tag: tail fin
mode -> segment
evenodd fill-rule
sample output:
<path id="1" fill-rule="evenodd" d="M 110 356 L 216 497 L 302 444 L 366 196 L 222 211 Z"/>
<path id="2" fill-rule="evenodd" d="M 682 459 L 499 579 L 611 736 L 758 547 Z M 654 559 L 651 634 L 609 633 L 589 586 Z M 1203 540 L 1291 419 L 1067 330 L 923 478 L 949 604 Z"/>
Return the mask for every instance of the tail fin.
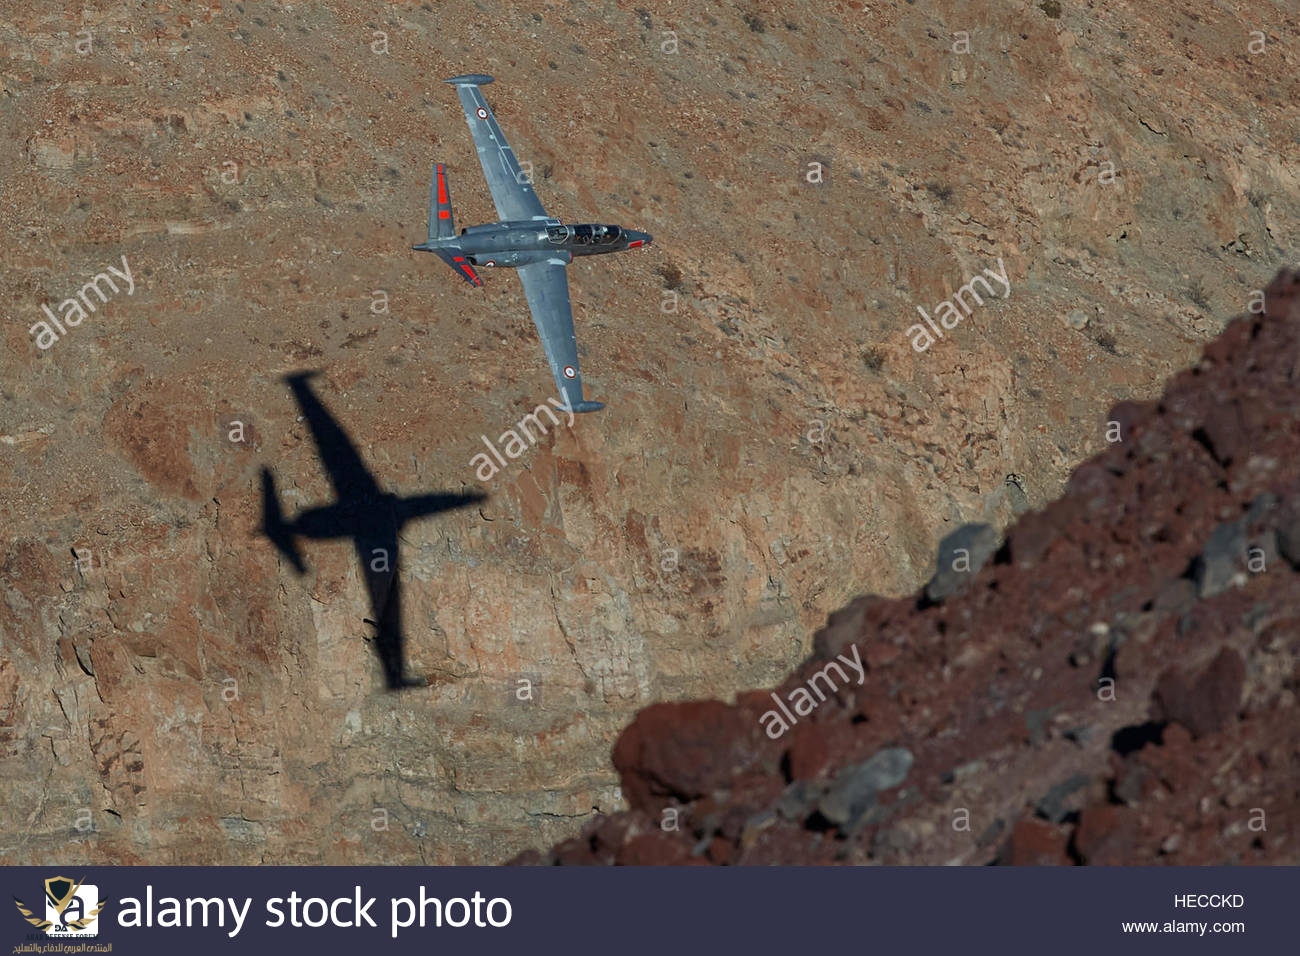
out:
<path id="1" fill-rule="evenodd" d="M 411 247 L 416 250 L 434 252 L 466 281 L 476 287 L 484 285 L 457 243 L 453 241 L 456 235 L 445 166 L 440 163 L 434 165 L 432 170 L 430 204 L 427 242 Z"/>
<path id="2" fill-rule="evenodd" d="M 439 162 L 433 166 L 431 184 L 430 206 L 428 224 L 428 240 L 431 244 L 434 240 L 455 237 L 454 221 L 451 202 L 449 196 L 445 166 Z"/>
<path id="3" fill-rule="evenodd" d="M 292 564 L 299 575 L 307 573 L 305 563 L 295 545 L 291 531 L 285 522 L 280 507 L 273 476 L 268 469 L 263 468 L 261 473 L 263 501 L 263 533 Z"/>

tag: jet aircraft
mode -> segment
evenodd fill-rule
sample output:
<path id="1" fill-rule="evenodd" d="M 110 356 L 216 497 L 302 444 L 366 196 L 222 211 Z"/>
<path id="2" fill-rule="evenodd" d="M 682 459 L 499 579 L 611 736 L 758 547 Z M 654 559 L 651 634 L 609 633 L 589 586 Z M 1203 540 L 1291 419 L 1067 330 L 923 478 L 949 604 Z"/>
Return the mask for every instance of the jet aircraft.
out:
<path id="1" fill-rule="evenodd" d="M 345 432 L 307 384 L 316 373 L 307 371 L 285 377 L 306 420 L 337 497 L 336 503 L 307 509 L 291 521 L 284 520 L 272 473 L 262 468 L 263 532 L 302 576 L 308 570 L 293 537 L 316 539 L 351 538 L 366 582 L 376 634 L 375 645 L 389 689 L 426 685 L 426 680 L 407 677 L 405 671 L 398 572 L 398 536 L 407 522 L 485 500 L 483 492 L 463 494 L 440 493 L 402 497 L 383 491 Z"/>
<path id="2" fill-rule="evenodd" d="M 603 403 L 584 400 L 566 270 L 573 257 L 600 254 L 647 246 L 653 241 L 649 234 L 607 224 L 565 224 L 546 213 L 479 88 L 495 79 L 488 74 L 467 74 L 445 80 L 456 87 L 498 215 L 498 222 L 464 228 L 456 235 L 445 167 L 441 162 L 433 166 L 427 240 L 412 249 L 435 253 L 471 285 L 483 286 L 475 267 L 516 267 L 555 381 L 562 398 L 574 412 L 590 412 L 604 408 Z"/>

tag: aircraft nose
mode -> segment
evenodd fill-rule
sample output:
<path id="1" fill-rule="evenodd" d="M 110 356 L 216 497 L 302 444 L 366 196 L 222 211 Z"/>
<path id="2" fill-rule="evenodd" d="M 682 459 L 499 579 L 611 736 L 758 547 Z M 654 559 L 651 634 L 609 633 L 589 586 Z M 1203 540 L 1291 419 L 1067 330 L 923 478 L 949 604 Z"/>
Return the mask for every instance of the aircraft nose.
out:
<path id="1" fill-rule="evenodd" d="M 653 242 L 653 238 L 650 234 L 633 230 L 629 230 L 630 240 L 628 246 L 630 248 L 641 247 L 649 245 Z"/>

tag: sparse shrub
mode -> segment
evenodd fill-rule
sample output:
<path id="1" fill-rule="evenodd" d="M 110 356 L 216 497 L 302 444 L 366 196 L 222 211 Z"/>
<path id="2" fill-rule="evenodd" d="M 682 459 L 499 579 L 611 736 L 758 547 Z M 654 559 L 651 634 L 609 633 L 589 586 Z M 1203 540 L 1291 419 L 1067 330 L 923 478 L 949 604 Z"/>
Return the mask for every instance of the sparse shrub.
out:
<path id="1" fill-rule="evenodd" d="M 1057 0 L 1044 0 L 1039 5 L 1039 9 L 1043 11 L 1048 18 L 1055 19 L 1060 18 L 1061 14 L 1061 3 Z"/>
<path id="2" fill-rule="evenodd" d="M 943 202 L 947 202 L 951 197 L 953 193 L 953 189 L 950 185 L 935 183 L 927 183 L 925 189 L 932 195 Z"/>
<path id="3" fill-rule="evenodd" d="M 672 264 L 658 266 L 657 273 L 664 279 L 665 288 L 675 291 L 680 289 L 683 284 L 683 277 L 680 269 Z"/>
<path id="4" fill-rule="evenodd" d="M 878 347 L 873 346 L 864 350 L 862 354 L 862 358 L 867 368 L 872 371 L 878 371 L 883 367 L 886 357 L 885 352 Z"/>

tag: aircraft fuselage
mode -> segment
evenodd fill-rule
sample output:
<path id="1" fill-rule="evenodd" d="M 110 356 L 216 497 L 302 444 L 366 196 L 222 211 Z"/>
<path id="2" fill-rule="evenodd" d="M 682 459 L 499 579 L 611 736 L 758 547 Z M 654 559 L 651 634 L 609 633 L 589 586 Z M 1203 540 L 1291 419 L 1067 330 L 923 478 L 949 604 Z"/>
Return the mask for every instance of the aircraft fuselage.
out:
<path id="1" fill-rule="evenodd" d="M 536 220 L 519 222 L 501 222 L 469 227 L 450 240 L 472 264 L 483 266 L 516 266 L 552 258 L 570 261 L 573 257 L 617 252 L 647 244 L 652 239 L 648 234 L 611 225 L 597 224 L 564 225 L 557 220 Z"/>

